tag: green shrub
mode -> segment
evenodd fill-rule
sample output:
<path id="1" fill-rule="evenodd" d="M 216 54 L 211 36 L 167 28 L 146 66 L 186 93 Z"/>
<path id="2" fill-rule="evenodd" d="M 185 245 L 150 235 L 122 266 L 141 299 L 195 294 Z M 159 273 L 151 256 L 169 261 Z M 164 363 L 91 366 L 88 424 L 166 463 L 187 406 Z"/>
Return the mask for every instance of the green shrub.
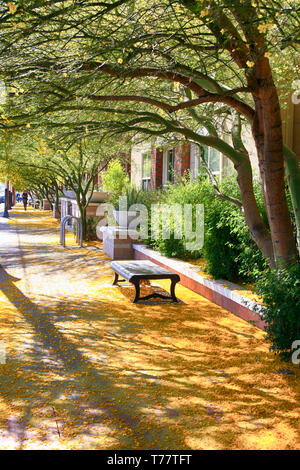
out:
<path id="1" fill-rule="evenodd" d="M 117 205 L 120 195 L 124 194 L 129 184 L 129 178 L 124 168 L 119 160 L 115 159 L 109 163 L 106 171 L 101 175 L 103 189 L 107 191 L 111 192 L 111 197 L 110 199 L 113 205 Z"/>
<path id="2" fill-rule="evenodd" d="M 100 218 L 98 217 L 89 217 L 88 219 L 87 217 L 86 232 L 86 241 L 93 241 L 98 239 L 96 233 L 96 228 Z"/>
<path id="3" fill-rule="evenodd" d="M 184 240 L 179 240 L 174 238 L 174 232 L 171 232 L 169 239 L 158 238 L 158 239 L 154 241 L 151 245 L 153 248 L 158 250 L 162 254 L 168 257 L 184 259 L 188 258 L 188 253 L 185 249 Z"/>
<path id="4" fill-rule="evenodd" d="M 206 215 L 206 226 L 204 250 L 204 255 L 207 261 L 207 271 L 216 278 L 224 278 L 233 281 L 241 278 L 245 280 L 253 281 L 259 273 L 266 269 L 267 264 L 263 256 L 254 241 L 252 240 L 249 229 L 241 212 L 238 207 L 227 201 L 221 199 L 214 195 L 205 207 Z M 239 188 L 234 178 L 229 178 L 224 180 L 221 186 L 221 190 L 224 194 L 232 196 L 239 200 Z M 266 218 L 260 186 L 258 183 L 255 183 L 254 188 L 257 201 L 262 213 L 263 218 Z"/>
<path id="5" fill-rule="evenodd" d="M 130 184 L 126 188 L 122 195 L 126 197 L 127 199 L 127 205 L 128 211 L 132 205 L 137 204 L 142 204 L 144 199 L 143 195 L 144 191 L 140 189 L 138 189 L 134 186 Z M 116 207 L 117 210 L 119 208 L 118 203 L 115 207 Z"/>
<path id="6" fill-rule="evenodd" d="M 166 189 L 159 193 L 159 201 L 153 201 L 162 204 L 172 205 L 173 204 L 179 204 L 182 206 L 185 204 L 190 204 L 194 206 L 201 203 L 205 204 L 205 201 L 209 199 L 212 188 L 204 178 L 201 182 L 201 184 L 193 179 L 188 172 L 185 177 L 183 177 L 180 183 L 175 185 L 171 183 L 167 185 Z M 176 239 L 174 231 L 174 223 L 178 223 L 178 221 L 171 220 L 170 227 L 170 239 L 164 239 L 161 235 L 155 240 L 151 239 L 150 244 L 152 247 L 158 250 L 163 254 L 170 257 L 175 257 L 183 259 L 192 258 L 198 258 L 202 256 L 202 250 L 197 250 L 191 251 L 186 249 L 186 242 L 190 241 L 185 239 L 184 232 L 184 228 L 182 225 L 182 231 L 183 235 L 182 239 Z M 196 219 L 195 214 L 193 214 L 192 229 L 196 230 Z"/>
<path id="7" fill-rule="evenodd" d="M 85 241 L 93 241 L 98 239 L 96 233 L 96 228 L 97 224 L 99 221 L 99 217 L 90 217 L 86 219 L 86 232 Z M 73 232 L 75 237 L 76 237 L 78 226 L 77 220 L 73 220 L 72 230 Z"/>
<path id="8" fill-rule="evenodd" d="M 148 238 L 141 241 L 154 248 L 159 250 L 157 243 L 158 243 L 158 240 L 151 239 L 151 216 L 152 204 L 158 204 L 163 203 L 164 199 L 164 190 L 160 189 L 153 189 L 149 191 L 142 190 L 140 193 L 140 199 L 139 203 L 144 205 L 147 209 L 148 213 Z"/>
<path id="9" fill-rule="evenodd" d="M 266 323 L 267 339 L 272 343 L 271 350 L 278 354 L 281 359 L 288 360 L 291 358 L 293 341 L 300 340 L 300 264 L 299 262 L 289 268 L 283 269 L 279 271 L 271 271 L 264 273 L 257 282 L 256 286 L 257 292 L 262 298 L 265 305 L 264 319 Z"/>
<path id="10" fill-rule="evenodd" d="M 148 191 L 141 190 L 139 197 L 140 199 L 140 203 L 145 205 L 148 210 L 149 214 L 151 213 L 151 205 L 153 204 L 160 203 L 165 200 L 164 199 L 164 191 L 160 189 L 152 189 Z"/>
<path id="11" fill-rule="evenodd" d="M 175 239 L 174 225 L 174 219 L 171 219 L 170 224 L 170 238 L 163 238 L 162 233 L 162 225 L 160 222 L 160 234 L 156 239 L 151 239 L 150 246 L 159 251 L 164 255 L 168 257 L 175 257 L 183 259 L 187 258 L 189 254 L 185 248 L 185 239 L 183 235 L 182 239 Z"/>
<path id="12" fill-rule="evenodd" d="M 234 281 L 240 278 L 251 281 L 255 279 L 258 273 L 266 269 L 266 263 L 261 253 L 251 238 L 249 230 L 245 222 L 244 216 L 238 207 L 227 201 L 217 197 L 211 183 L 205 178 L 194 180 L 189 174 L 177 185 L 170 184 L 161 195 L 160 203 L 173 204 L 204 204 L 205 231 L 204 246 L 202 250 L 188 251 L 185 247 L 186 239 L 176 240 L 172 231 L 170 240 L 163 240 L 161 236 L 154 240 L 150 240 L 150 245 L 167 256 L 183 258 L 197 258 L 204 256 L 207 263 L 207 270 L 213 277 L 226 279 Z M 240 194 L 236 178 L 226 178 L 221 185 L 221 191 L 225 194 L 240 199 Z M 264 220 L 267 220 L 265 212 L 263 199 L 259 182 L 254 182 L 255 195 Z M 195 230 L 195 220 L 193 220 L 193 230 Z"/>
<path id="13" fill-rule="evenodd" d="M 232 217 L 236 218 L 236 225 L 239 225 L 238 215 L 234 207 L 231 207 L 230 203 L 225 203 L 212 197 L 210 204 L 205 206 L 205 239 L 203 252 L 206 260 L 206 270 L 215 278 L 221 278 L 231 280 L 235 280 L 238 275 L 238 268 L 236 262 L 238 254 L 238 249 L 236 241 L 236 235 L 232 230 Z"/>

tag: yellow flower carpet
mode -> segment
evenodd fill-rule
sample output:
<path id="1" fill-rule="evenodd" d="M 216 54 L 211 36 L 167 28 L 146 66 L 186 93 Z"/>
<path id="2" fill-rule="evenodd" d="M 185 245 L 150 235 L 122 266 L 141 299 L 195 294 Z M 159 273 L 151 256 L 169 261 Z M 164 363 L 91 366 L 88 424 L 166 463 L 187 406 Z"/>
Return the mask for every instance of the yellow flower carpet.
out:
<path id="1" fill-rule="evenodd" d="M 31 209 L 25 212 L 18 206 L 10 213 L 11 219 L 0 221 L 0 245 L 1 257 L 0 280 L 0 338 L 2 350 L 0 369 L 0 449 L 293 449 L 300 447 L 299 412 L 300 366 L 282 363 L 270 353 L 263 332 L 184 287 L 177 285 L 176 293 L 181 302 L 177 304 L 162 300 L 131 304 L 135 289 L 128 283 L 112 287 L 113 278 L 108 257 L 96 245 L 76 248 L 72 233 L 68 234 L 66 250 L 59 245 L 59 224 L 49 213 Z M 169 281 L 143 286 L 145 292 L 155 289 L 168 290 Z"/>

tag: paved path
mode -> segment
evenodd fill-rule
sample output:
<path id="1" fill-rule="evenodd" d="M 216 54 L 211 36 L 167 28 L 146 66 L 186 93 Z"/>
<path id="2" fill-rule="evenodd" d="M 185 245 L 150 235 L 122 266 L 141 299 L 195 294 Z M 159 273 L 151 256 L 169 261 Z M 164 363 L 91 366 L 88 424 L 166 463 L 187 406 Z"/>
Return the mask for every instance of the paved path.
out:
<path id="1" fill-rule="evenodd" d="M 0 220 L 0 339 L 6 348 L 6 362 L 0 365 L 0 448 L 32 449 L 206 449 L 299 448 L 299 369 L 290 367 L 293 375 L 280 372 L 286 368 L 269 354 L 262 332 L 224 310 L 179 285 L 177 293 L 182 302 L 178 305 L 162 302 L 134 305 L 130 303 L 135 290 L 129 285 L 111 287 L 112 277 L 107 257 L 95 248 L 61 248 L 58 243 L 58 226 L 50 214 L 32 210 L 25 213 L 18 207 L 9 221 Z M 168 283 L 160 282 L 156 289 L 167 287 Z"/>

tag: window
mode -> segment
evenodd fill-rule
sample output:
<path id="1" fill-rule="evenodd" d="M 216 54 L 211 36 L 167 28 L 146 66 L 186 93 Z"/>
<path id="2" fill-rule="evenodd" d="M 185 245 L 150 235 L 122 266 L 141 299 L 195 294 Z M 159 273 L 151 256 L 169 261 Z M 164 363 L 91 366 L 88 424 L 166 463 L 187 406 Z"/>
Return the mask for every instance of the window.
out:
<path id="1" fill-rule="evenodd" d="M 146 153 L 142 154 L 142 189 L 146 191 L 150 191 L 151 175 L 151 154 L 149 153 Z"/>
<path id="2" fill-rule="evenodd" d="M 165 185 L 169 182 L 173 183 L 174 181 L 174 167 L 175 153 L 175 149 L 168 149 L 163 152 L 163 159 L 162 184 Z"/>
<path id="3" fill-rule="evenodd" d="M 221 172 L 221 153 L 217 150 L 211 147 L 206 146 L 202 145 L 205 160 L 214 176 L 219 176 Z M 198 145 L 193 145 L 193 156 L 192 161 L 193 159 L 192 169 L 195 178 L 200 175 L 205 174 L 205 170 L 202 168 L 200 154 L 200 150 Z"/>
<path id="4" fill-rule="evenodd" d="M 173 183 L 174 181 L 174 167 L 175 153 L 174 149 L 169 149 L 171 150 L 167 150 L 166 155 L 166 159 L 167 171 L 166 180 Z"/>
<path id="5" fill-rule="evenodd" d="M 213 148 L 209 147 L 208 148 L 208 158 L 207 162 L 210 169 L 214 175 L 219 175 L 220 173 L 220 159 L 221 155 L 220 152 Z"/>

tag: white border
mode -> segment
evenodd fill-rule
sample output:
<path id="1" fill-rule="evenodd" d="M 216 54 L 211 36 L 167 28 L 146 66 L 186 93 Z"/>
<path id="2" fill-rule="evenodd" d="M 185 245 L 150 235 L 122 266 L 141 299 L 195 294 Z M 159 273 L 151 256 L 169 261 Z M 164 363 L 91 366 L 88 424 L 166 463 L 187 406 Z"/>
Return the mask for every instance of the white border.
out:
<path id="1" fill-rule="evenodd" d="M 133 249 L 165 265 L 187 277 L 235 302 L 262 316 L 264 308 L 264 305 L 259 304 L 243 295 L 235 291 L 240 290 L 245 290 L 240 286 L 228 281 L 219 281 L 206 278 L 199 274 L 200 268 L 189 263 L 173 258 L 168 258 L 153 250 L 144 245 L 133 244 Z"/>

